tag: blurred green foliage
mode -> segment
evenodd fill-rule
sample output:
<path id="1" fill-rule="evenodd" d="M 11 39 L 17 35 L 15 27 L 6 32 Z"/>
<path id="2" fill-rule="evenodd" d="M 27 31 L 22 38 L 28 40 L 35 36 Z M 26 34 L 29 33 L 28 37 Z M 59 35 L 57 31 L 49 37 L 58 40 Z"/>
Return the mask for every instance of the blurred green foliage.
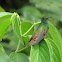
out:
<path id="1" fill-rule="evenodd" d="M 20 0 L 13 0 L 13 3 L 12 0 L 5 0 L 3 5 L 1 2 L 3 1 L 0 2 L 1 4 L 0 8 L 0 12 L 4 12 L 6 11 L 13 12 L 17 12 L 20 16 L 21 24 L 20 22 L 22 34 L 24 34 L 32 25 L 34 23 L 40 22 L 41 19 L 39 19 L 45 16 L 50 17 L 52 17 L 51 21 L 49 22 L 51 22 L 55 25 L 54 26 L 58 28 L 59 32 L 61 33 L 59 34 L 57 34 L 57 36 L 59 35 L 59 36 L 57 39 L 56 34 L 57 32 L 56 32 L 53 30 L 52 30 L 54 28 L 55 30 L 57 31 L 56 28 L 55 29 L 54 27 L 49 29 L 51 29 L 49 32 L 50 32 L 50 36 L 51 35 L 53 34 L 54 36 L 55 37 L 51 36 L 52 38 L 53 38 L 56 44 L 57 45 L 58 45 L 59 50 L 60 48 L 60 43 L 57 41 L 62 41 L 60 40 L 59 39 L 62 38 L 61 36 L 60 38 L 60 34 L 61 34 L 62 37 L 62 2 L 61 0 L 52 0 L 54 1 L 50 0 L 45 0 L 47 1 L 43 0 L 22 0 L 24 1 Z M 0 31 L 3 35 L 0 37 L 1 39 L 3 36 L 2 42 L 0 42 L 0 43 L 5 49 L 6 53 L 4 54 L 5 53 L 1 53 L 5 55 L 4 58 L 6 55 L 6 60 L 7 58 L 6 52 L 9 56 L 9 54 L 13 51 L 15 51 L 18 45 L 19 40 L 17 36 L 15 36 L 17 35 L 21 32 L 19 32 L 18 33 L 19 29 L 16 30 L 14 27 L 16 25 L 17 25 L 16 27 L 19 28 L 19 26 L 18 26 L 20 24 L 17 24 L 19 22 L 16 20 L 12 22 L 14 23 L 13 27 L 12 27 L 12 25 L 10 21 L 10 16 L 11 17 L 10 13 L 7 14 L 6 12 L 4 15 L 4 13 L 0 15 L 0 28 L 1 26 Z M 32 28 L 30 32 L 26 34 L 26 37 L 23 37 L 22 41 L 26 43 L 23 45 L 22 42 L 20 43 L 19 50 L 23 48 L 25 44 L 26 46 L 28 45 L 28 41 L 30 40 L 31 35 L 32 35 L 34 30 L 36 29 L 37 25 L 40 25 L 38 24 L 34 26 L 33 29 Z M 46 43 L 41 42 L 43 43 L 41 44 L 40 45 L 40 49 L 39 49 L 40 51 L 43 50 L 41 47 L 42 46 L 43 48 L 46 48 L 47 47 L 47 49 L 48 51 L 48 49 L 47 45 L 45 46 L 42 44 L 46 44 Z M 50 45 L 51 44 L 52 47 L 49 49 L 52 50 L 55 52 L 57 51 L 54 51 L 54 49 L 50 49 L 53 48 L 54 43 L 50 38 L 48 41 L 47 39 L 47 42 L 51 40 L 51 41 L 53 44 L 50 43 L 49 42 L 49 47 Z M 23 51 L 21 52 L 28 54 L 30 53 L 30 48 L 29 48 Z M 17 55 L 19 54 L 12 53 L 10 56 L 10 57 L 15 54 L 17 58 Z M 32 49 L 36 49 L 36 46 L 37 46 L 39 47 L 39 45 L 36 45 L 34 48 L 32 47 L 31 47 Z M 14 28 L 14 31 L 17 32 L 16 35 L 15 34 L 16 33 L 14 33 L 12 28 L 13 28 Z M 32 57 L 32 55 L 31 54 L 31 58 L 32 58 L 34 58 L 37 53 L 36 54 L 35 52 L 34 57 Z M 4 23 L 6 26 L 7 24 L 7 28 L 5 28 Z M 46 50 L 46 49 L 45 50 L 45 51 L 42 52 L 43 55 L 45 52 Z M 46 58 L 46 62 L 47 61 L 49 61 L 49 57 L 48 60 Z M 56 56 L 57 57 L 61 57 L 59 56 L 57 56 L 57 53 Z M 55 36 L 54 34 L 54 31 L 55 32 Z M 9 20 L 9 23 L 6 23 L 8 22 Z M 3 51 L 4 51 L 4 50 L 2 47 Z M 53 54 L 52 51 L 51 54 Z M 53 58 L 52 59 L 56 58 L 55 57 Z M 60 60 L 60 59 L 61 58 L 57 59 Z M 32 59 L 32 60 L 31 62 L 34 60 Z M 5 21 L 6 19 L 6 22 L 4 22 Z M 32 51 L 34 54 L 33 50 Z M 37 59 L 40 60 L 42 59 Z M 17 23 L 15 23 L 16 21 Z M 10 28 L 9 26 L 10 24 Z M 50 26 L 52 26 L 51 24 Z M 3 26 L 4 28 L 2 28 Z M 7 29 L 8 27 L 8 31 Z M 55 45 L 54 47 L 56 47 Z M 56 50 L 58 51 L 58 49 Z M 36 51 L 38 52 L 38 50 Z M 39 53 L 38 55 L 40 55 Z M 11 57 L 10 59 L 12 59 Z M 43 58 L 42 60 L 44 60 Z M 36 60 L 34 61 L 36 62 Z M 49 52 L 48 53 L 49 55 Z M 60 52 L 57 52 L 58 53 Z"/>
<path id="2" fill-rule="evenodd" d="M 58 29 L 54 27 L 52 23 L 49 22 L 49 32 L 46 38 L 43 38 L 45 39 L 40 41 L 42 42 L 40 42 L 35 45 L 31 46 L 31 50 L 31 54 L 30 51 L 30 48 L 27 47 L 30 47 L 30 46 L 28 46 L 29 41 L 35 29 L 35 27 L 37 27 L 39 23 L 42 23 L 38 21 L 37 21 L 33 23 L 33 20 L 32 23 L 30 19 L 29 22 L 24 21 L 26 22 L 21 22 L 20 19 L 19 15 L 16 13 L 12 13 L 14 14 L 6 12 L 1 12 L 0 15 L 3 14 L 0 18 L 1 22 L 0 23 L 1 24 L 0 27 L 1 28 L 0 31 L 1 36 L 0 34 L 0 39 L 4 38 L 3 39 L 3 40 L 7 42 L 5 43 L 6 42 L 2 43 L 1 41 L 1 45 L 4 45 L 2 46 L 4 47 L 0 46 L 0 57 L 2 58 L 2 53 L 4 56 L 3 58 L 4 59 L 0 59 L 2 62 L 6 61 L 7 62 L 9 61 L 10 62 L 12 61 L 13 62 L 17 61 L 15 62 L 19 61 L 20 62 L 20 61 L 24 62 L 24 58 L 26 62 L 29 62 L 28 58 L 26 57 L 27 56 L 21 53 L 22 52 L 26 54 L 26 51 L 29 55 L 30 52 L 30 55 L 30 59 L 31 57 L 30 62 L 40 62 L 38 61 L 42 62 L 41 61 L 51 62 L 49 61 L 54 62 L 52 61 L 57 62 L 55 61 L 60 62 L 61 62 L 62 58 L 62 50 L 61 49 L 62 45 L 62 41 L 61 36 L 58 30 L 56 30 Z M 4 35 L 7 30 L 9 26 L 12 27 L 10 25 L 12 21 L 12 23 L 13 31 L 14 31 L 16 35 L 14 36 L 14 35 L 12 36 L 13 33 L 11 32 L 11 33 L 9 36 L 7 31 L 6 35 L 7 39 L 5 40 Z M 11 50 L 7 50 L 6 48 L 6 53 L 4 49 L 5 47 Z M 8 21 L 7 17 L 10 15 L 13 15 L 8 18 L 10 18 Z M 11 54 L 9 56 L 9 58 L 7 54 Z M 11 51 L 16 51 L 14 53 Z M 17 37 L 14 37 L 16 36 L 17 34 Z M 10 29 L 11 30 L 12 32 L 12 29 Z M 5 19 L 6 17 L 6 21 Z M 11 38 L 10 36 L 11 34 Z M 5 22 L 7 23 L 4 23 Z M 15 59 L 17 60 L 14 60 Z"/>

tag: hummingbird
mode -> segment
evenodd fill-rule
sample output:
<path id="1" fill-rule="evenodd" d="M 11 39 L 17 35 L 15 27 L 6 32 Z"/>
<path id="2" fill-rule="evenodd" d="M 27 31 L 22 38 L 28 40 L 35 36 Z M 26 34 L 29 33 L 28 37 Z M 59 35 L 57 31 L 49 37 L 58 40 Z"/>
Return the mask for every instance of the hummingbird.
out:
<path id="1" fill-rule="evenodd" d="M 49 21 L 47 20 L 51 17 L 43 17 L 41 20 L 41 22 L 38 27 L 34 32 L 30 40 L 28 45 L 30 45 L 28 46 L 34 45 L 41 41 L 41 40 L 45 38 L 49 30 Z"/>

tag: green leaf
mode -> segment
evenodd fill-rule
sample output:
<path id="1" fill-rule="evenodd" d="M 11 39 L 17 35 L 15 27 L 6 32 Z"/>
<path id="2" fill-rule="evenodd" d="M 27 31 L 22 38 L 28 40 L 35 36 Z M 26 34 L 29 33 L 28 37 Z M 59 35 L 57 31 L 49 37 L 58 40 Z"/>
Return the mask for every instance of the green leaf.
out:
<path id="1" fill-rule="evenodd" d="M 61 58 L 59 50 L 57 47 L 57 46 L 54 42 L 54 41 L 48 38 L 45 39 L 49 48 L 50 54 L 50 58 L 51 62 L 61 62 Z"/>
<path id="2" fill-rule="evenodd" d="M 22 35 L 21 31 L 20 22 L 20 18 L 18 14 L 16 13 L 14 13 L 11 18 L 13 29 L 16 34 L 21 41 L 22 43 L 22 39 L 21 35 Z"/>
<path id="3" fill-rule="evenodd" d="M 5 53 L 5 51 L 2 45 L 0 45 L 0 50 Z"/>
<path id="4" fill-rule="evenodd" d="M 9 60 L 12 60 L 10 61 L 8 62 L 29 62 L 29 61 L 26 55 L 22 53 L 16 53 L 14 52 L 10 54 Z"/>
<path id="5" fill-rule="evenodd" d="M 25 45 L 28 46 L 30 38 L 27 36 L 25 37 L 23 37 L 24 43 L 25 41 Z"/>
<path id="6" fill-rule="evenodd" d="M 41 42 L 33 46 L 31 46 L 31 58 L 30 62 L 50 62 L 50 56 L 48 47 L 45 41 L 43 39 Z"/>
<path id="7" fill-rule="evenodd" d="M 7 62 L 8 58 L 8 57 L 4 50 L 2 46 L 0 44 L 0 62 Z"/>
<path id="8" fill-rule="evenodd" d="M 6 54 L 1 51 L 0 52 L 0 61 L 3 62 L 7 62 L 8 58 L 8 56 Z"/>
<path id="9" fill-rule="evenodd" d="M 0 18 L 4 16 L 6 16 L 10 15 L 11 17 L 12 13 L 6 12 L 0 12 Z"/>
<path id="10" fill-rule="evenodd" d="M 59 49 L 60 53 L 61 53 L 61 57 L 62 57 L 62 53 L 61 48 L 62 50 L 61 46 L 62 48 L 62 43 L 61 36 L 58 30 L 57 31 L 57 27 L 56 29 L 50 22 L 49 24 L 49 33 L 51 37 Z"/>
<path id="11" fill-rule="evenodd" d="M 30 28 L 32 25 L 32 23 L 28 22 L 22 22 L 21 25 L 22 35 L 26 33 Z M 26 34 L 27 35 L 32 35 L 33 33 L 34 27 Z"/>
<path id="12" fill-rule="evenodd" d="M 0 12 L 5 12 L 5 11 L 0 5 Z"/>
<path id="13" fill-rule="evenodd" d="M 1 12 L 0 13 L 0 41 L 1 41 L 8 28 L 11 23 L 10 19 L 12 14 L 11 13 Z"/>

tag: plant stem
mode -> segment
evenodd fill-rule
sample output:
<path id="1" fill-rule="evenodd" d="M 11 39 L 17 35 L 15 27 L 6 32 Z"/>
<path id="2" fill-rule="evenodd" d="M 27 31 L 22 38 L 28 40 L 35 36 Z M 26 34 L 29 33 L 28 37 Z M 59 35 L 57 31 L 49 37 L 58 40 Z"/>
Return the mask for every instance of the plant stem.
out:
<path id="1" fill-rule="evenodd" d="M 40 23 L 42 22 L 39 22 L 35 23 L 29 28 L 27 32 L 22 35 L 23 36 L 25 36 L 34 26 L 35 25 L 39 23 Z"/>
<path id="2" fill-rule="evenodd" d="M 20 44 L 20 39 L 17 46 L 16 52 L 20 52 L 29 47 L 30 46 L 27 46 L 24 48 L 18 51 Z M 39 22 L 35 23 L 29 28 L 27 32 L 22 35 L 23 36 L 25 36 L 34 26 L 35 25 L 39 23 L 40 23 L 42 22 Z"/>
<path id="3" fill-rule="evenodd" d="M 41 23 L 42 22 L 36 22 L 38 23 L 34 23 L 34 25 Z"/>
<path id="4" fill-rule="evenodd" d="M 17 52 L 19 48 L 20 44 L 21 41 L 19 40 L 16 51 L 14 52 Z"/>
<path id="5" fill-rule="evenodd" d="M 22 49 L 18 51 L 17 52 L 17 53 L 22 51 L 29 47 L 30 46 L 27 46 Z"/>
<path id="6" fill-rule="evenodd" d="M 34 24 L 33 24 L 26 33 L 23 34 L 24 37 L 34 26 Z"/>

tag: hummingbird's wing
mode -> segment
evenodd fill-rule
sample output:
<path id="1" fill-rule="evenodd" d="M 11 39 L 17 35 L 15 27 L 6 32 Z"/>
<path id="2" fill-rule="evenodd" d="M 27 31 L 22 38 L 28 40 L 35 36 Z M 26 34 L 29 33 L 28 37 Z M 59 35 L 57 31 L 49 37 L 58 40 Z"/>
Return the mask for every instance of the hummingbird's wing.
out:
<path id="1" fill-rule="evenodd" d="M 40 34 L 40 33 L 44 33 L 42 32 L 47 31 L 48 27 L 46 25 L 42 24 L 40 24 L 36 30 L 34 32 L 32 36 L 33 37 Z"/>
<path id="2" fill-rule="evenodd" d="M 40 24 L 36 30 L 34 32 L 31 39 L 30 38 L 29 45 L 33 45 L 38 43 L 39 42 L 45 37 L 47 33 L 49 28 L 44 24 Z"/>
<path id="3" fill-rule="evenodd" d="M 42 25 L 41 27 L 40 24 L 33 34 L 32 38 L 30 40 L 29 45 L 33 45 L 38 43 L 39 42 L 46 36 L 47 32 L 46 28 L 47 30 L 47 26 Z"/>
<path id="4" fill-rule="evenodd" d="M 33 37 L 31 38 L 29 44 L 30 46 L 33 45 L 37 44 L 39 42 L 45 37 L 47 33 L 46 32 L 48 31 L 42 30 L 40 34 L 35 36 L 31 36 Z"/>

